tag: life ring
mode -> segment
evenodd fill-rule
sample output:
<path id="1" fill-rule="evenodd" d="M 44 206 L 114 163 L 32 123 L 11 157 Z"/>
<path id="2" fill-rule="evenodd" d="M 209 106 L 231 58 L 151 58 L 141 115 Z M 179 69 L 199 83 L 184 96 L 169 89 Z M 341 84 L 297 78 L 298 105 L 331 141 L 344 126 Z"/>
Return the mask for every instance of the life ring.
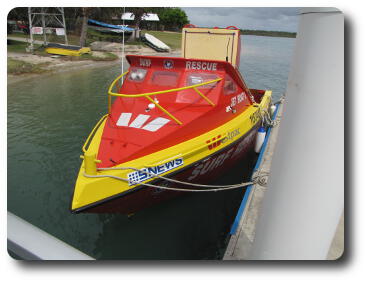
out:
<path id="1" fill-rule="evenodd" d="M 237 30 L 238 30 L 240 29 L 235 26 L 229 26 L 227 27 L 226 28 L 226 29 Z"/>
<path id="2" fill-rule="evenodd" d="M 196 25 L 191 24 L 188 24 L 184 25 L 184 28 L 196 28 Z"/>

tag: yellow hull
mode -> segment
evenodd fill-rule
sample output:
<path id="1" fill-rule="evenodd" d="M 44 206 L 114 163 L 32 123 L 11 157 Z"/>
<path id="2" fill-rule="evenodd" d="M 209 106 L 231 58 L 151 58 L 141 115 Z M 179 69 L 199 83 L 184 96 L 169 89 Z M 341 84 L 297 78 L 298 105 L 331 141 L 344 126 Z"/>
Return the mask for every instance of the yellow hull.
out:
<path id="1" fill-rule="evenodd" d="M 90 53 L 91 53 L 91 49 L 89 47 L 85 47 L 78 49 L 80 50 L 75 50 L 60 48 L 51 47 L 47 47 L 45 50 L 47 53 L 52 54 L 64 55 L 71 56 L 79 56 L 83 54 Z"/>
<path id="2" fill-rule="evenodd" d="M 173 173 L 187 166 L 189 166 L 219 151 L 230 144 L 235 142 L 245 135 L 258 123 L 261 118 L 261 111 L 265 110 L 269 107 L 271 99 L 271 91 L 266 91 L 260 104 L 250 107 L 245 111 L 230 121 L 219 127 L 194 138 L 152 154 L 121 164 L 116 165 L 115 167 L 131 167 L 139 169 L 160 165 L 179 158 L 183 158 L 183 165 L 160 175 L 162 176 Z M 127 192 L 140 185 L 129 185 L 128 181 L 123 181 L 108 177 L 92 178 L 84 176 L 85 168 L 85 163 L 83 160 L 78 176 L 74 192 L 71 209 L 75 210 L 92 204 L 115 195 Z M 106 122 L 105 120 L 97 130 L 86 152 L 90 155 L 97 155 L 103 131 Z M 101 175 L 111 175 L 122 178 L 128 179 L 128 174 L 134 172 L 134 170 L 127 169 L 125 170 L 118 170 L 98 171 L 96 176 Z M 233 132 L 240 133 L 235 136 L 223 141 L 213 148 L 209 149 L 207 141 L 219 135 L 223 137 L 229 136 Z M 151 182 L 155 178 L 145 181 L 145 183 Z"/>

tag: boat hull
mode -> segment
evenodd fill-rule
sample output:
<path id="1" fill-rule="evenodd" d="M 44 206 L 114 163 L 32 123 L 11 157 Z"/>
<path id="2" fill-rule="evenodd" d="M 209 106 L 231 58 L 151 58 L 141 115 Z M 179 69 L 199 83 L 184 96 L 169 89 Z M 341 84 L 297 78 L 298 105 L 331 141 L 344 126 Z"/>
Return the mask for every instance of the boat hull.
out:
<path id="1" fill-rule="evenodd" d="M 234 142 L 229 144 L 222 149 L 210 155 L 171 174 L 166 176 L 176 180 L 202 184 L 209 184 L 230 170 L 241 160 L 246 159 L 250 159 L 254 152 L 254 145 L 259 123 L 248 132 Z M 135 188 L 127 192 L 119 194 L 82 208 L 72 211 L 75 213 L 111 213 L 132 214 L 161 202 L 184 194 L 188 194 L 188 192 L 175 191 L 162 189 L 157 189 L 142 185 Z M 151 184 L 162 186 L 191 189 L 193 187 L 159 179 L 155 179 Z"/>
<path id="2" fill-rule="evenodd" d="M 50 54 L 62 55 L 71 56 L 80 56 L 83 54 L 87 54 L 91 53 L 91 49 L 88 47 L 82 47 L 69 45 L 57 44 L 48 44 L 46 48 L 45 49 L 46 52 Z"/>

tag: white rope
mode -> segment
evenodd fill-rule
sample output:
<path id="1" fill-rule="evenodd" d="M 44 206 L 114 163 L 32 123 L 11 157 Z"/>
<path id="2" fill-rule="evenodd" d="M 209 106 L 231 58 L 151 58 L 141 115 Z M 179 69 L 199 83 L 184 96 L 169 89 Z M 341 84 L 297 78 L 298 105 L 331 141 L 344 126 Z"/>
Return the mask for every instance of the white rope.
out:
<path id="1" fill-rule="evenodd" d="M 138 184 L 150 187 L 159 189 L 175 191 L 198 192 L 214 192 L 235 189 L 248 186 L 249 185 L 258 184 L 262 186 L 266 186 L 266 178 L 269 173 L 255 172 L 256 176 L 253 179 L 253 181 L 238 184 L 228 185 L 210 185 L 198 184 L 180 181 L 176 180 L 150 173 L 144 171 L 144 173 L 152 175 L 160 179 L 163 179 L 168 181 L 186 185 L 203 187 L 208 189 L 187 189 L 171 187 L 168 187 L 146 183 L 143 183 L 138 181 L 134 181 L 133 184 Z M 98 178 L 107 177 L 115 179 L 122 181 L 128 182 L 129 180 L 124 178 L 112 175 L 90 175 L 83 173 L 85 177 L 92 178 Z M 136 168 L 130 167 L 122 167 L 120 168 L 100 168 L 97 170 L 122 170 L 131 169 L 137 171 L 143 171 Z"/>
<path id="2" fill-rule="evenodd" d="M 270 113 L 269 113 L 268 109 L 262 109 L 261 111 L 262 125 L 268 127 L 274 127 L 280 124 L 280 119 L 281 118 L 277 117 L 273 120 L 271 117 Z M 282 96 L 279 101 L 278 101 L 272 104 L 274 105 L 278 104 L 282 104 L 284 101 L 284 96 Z"/>
<path id="3" fill-rule="evenodd" d="M 267 172 L 262 172 L 258 170 L 255 170 L 253 174 L 253 175 L 252 179 L 254 184 L 258 184 L 263 187 L 265 187 L 267 186 L 267 182 L 269 175 L 269 173 Z"/>
<path id="4" fill-rule="evenodd" d="M 272 120 L 269 112 L 268 111 L 268 110 L 263 109 L 262 111 L 261 109 L 262 124 L 263 126 L 270 127 L 274 127 L 278 125 L 279 125 L 280 121 L 279 117 L 273 120 Z"/>
<path id="5" fill-rule="evenodd" d="M 140 184 L 149 187 L 166 190 L 175 191 L 194 192 L 213 192 L 227 190 L 238 188 L 240 187 L 226 187 L 211 189 L 187 189 L 171 187 L 167 187 L 145 183 L 135 181 L 134 184 Z M 109 177 L 123 181 L 128 181 L 128 180 L 123 178 L 111 175 L 100 175 L 98 176 L 88 175 L 84 173 L 84 176 L 87 177 L 95 178 L 104 177 Z M 248 182 L 248 185 L 252 184 L 252 182 Z"/>
<path id="6" fill-rule="evenodd" d="M 211 185 L 199 184 L 181 181 L 173 179 L 159 175 L 153 173 L 147 172 L 141 169 L 139 169 L 132 167 L 117 167 L 113 168 L 99 168 L 97 169 L 102 171 L 115 170 L 132 170 L 140 172 L 142 172 L 151 176 L 152 177 L 154 177 L 168 181 L 180 184 L 185 185 L 200 187 L 205 187 L 203 188 L 211 187 L 216 188 L 231 187 L 236 186 L 236 188 L 242 186 L 246 186 L 249 184 L 245 183 L 238 184 L 232 185 Z"/>
<path id="7" fill-rule="evenodd" d="M 285 98 L 284 94 L 283 96 L 281 96 L 279 100 L 273 103 L 274 105 L 278 104 L 282 104 L 284 102 Z"/>

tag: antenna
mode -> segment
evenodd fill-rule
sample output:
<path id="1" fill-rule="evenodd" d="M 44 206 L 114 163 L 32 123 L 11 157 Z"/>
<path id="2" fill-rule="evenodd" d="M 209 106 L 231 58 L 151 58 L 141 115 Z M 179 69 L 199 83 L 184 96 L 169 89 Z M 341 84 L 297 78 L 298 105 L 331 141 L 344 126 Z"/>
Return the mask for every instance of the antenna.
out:
<path id="1" fill-rule="evenodd" d="M 228 39 L 227 46 L 227 51 L 226 58 L 226 62 L 228 62 L 228 49 L 230 40 L 230 36 Z"/>
<path id="2" fill-rule="evenodd" d="M 125 7 L 123 7 L 123 35 L 122 50 L 122 58 L 121 69 L 122 67 L 121 71 L 121 75 L 124 71 L 124 52 L 125 42 L 124 44 L 125 40 L 125 31 L 126 31 L 124 23 L 125 9 Z"/>

